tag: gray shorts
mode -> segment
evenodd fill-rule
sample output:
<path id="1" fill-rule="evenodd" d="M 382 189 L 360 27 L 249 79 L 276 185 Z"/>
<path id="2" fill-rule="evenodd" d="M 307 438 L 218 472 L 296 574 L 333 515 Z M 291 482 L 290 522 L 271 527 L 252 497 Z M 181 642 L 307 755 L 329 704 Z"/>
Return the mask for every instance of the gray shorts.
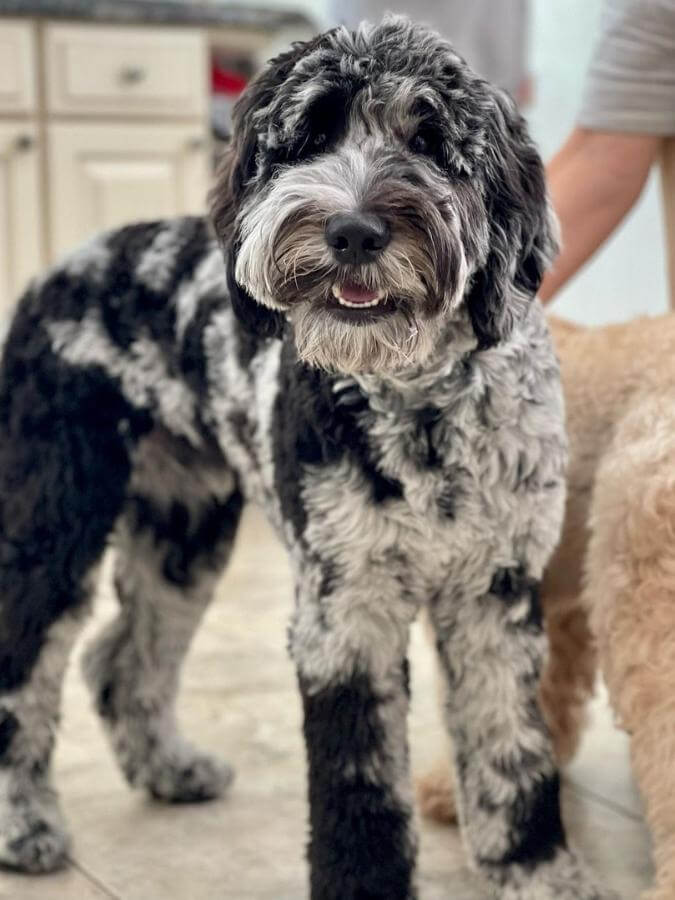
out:
<path id="1" fill-rule="evenodd" d="M 620 131 L 675 136 L 675 0 L 605 0 L 602 16 L 600 35 L 588 74 L 582 106 L 578 121 L 581 126 L 603 131 Z"/>

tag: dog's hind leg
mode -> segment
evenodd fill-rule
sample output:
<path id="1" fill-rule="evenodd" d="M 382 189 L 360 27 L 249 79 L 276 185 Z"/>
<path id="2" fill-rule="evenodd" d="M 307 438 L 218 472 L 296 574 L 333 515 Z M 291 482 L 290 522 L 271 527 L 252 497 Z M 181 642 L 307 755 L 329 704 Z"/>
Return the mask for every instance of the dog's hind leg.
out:
<path id="1" fill-rule="evenodd" d="M 540 692 L 542 709 L 552 737 L 556 758 L 559 765 L 564 766 L 572 760 L 578 748 L 587 718 L 587 706 L 596 682 L 597 656 L 586 612 L 578 595 L 543 593 L 542 602 L 549 645 L 549 655 L 541 679 Z"/>
<path id="2" fill-rule="evenodd" d="M 646 819 L 651 835 L 656 873 L 654 887 L 643 896 L 643 900 L 672 900 L 675 892 L 675 430 L 671 398 L 658 398 L 638 410 L 618 427 L 613 451 L 607 454 L 597 476 L 593 500 L 585 598 L 591 613 L 591 624 L 597 639 L 601 666 L 615 714 L 629 735 L 633 771 L 643 798 Z"/>
<path id="3" fill-rule="evenodd" d="M 181 447 L 154 434 L 144 445 L 133 480 L 130 497 L 119 527 L 115 582 L 120 605 L 119 615 L 87 649 L 83 662 L 84 672 L 123 772 L 131 785 L 146 789 L 156 798 L 177 802 L 202 801 L 220 795 L 232 779 L 232 769 L 195 750 L 178 732 L 174 709 L 180 666 L 232 546 L 243 502 L 231 471 L 223 466 L 207 469 L 199 458 L 179 460 Z"/>
<path id="4" fill-rule="evenodd" d="M 31 872 L 49 871 L 65 862 L 68 845 L 67 834 L 50 780 L 50 761 L 59 714 L 61 683 L 68 656 L 86 610 L 105 543 L 122 505 L 130 470 L 130 448 L 139 427 L 138 413 L 126 404 L 113 381 L 98 367 L 72 367 L 54 355 L 39 322 L 19 317 L 6 346 L 0 382 L 0 664 L 0 863 Z"/>
<path id="5" fill-rule="evenodd" d="M 453 754 L 449 736 L 447 732 L 443 735 L 442 744 L 438 757 L 423 774 L 415 779 L 416 795 L 421 814 L 431 820 L 444 823 L 455 823 L 457 819 L 456 776 L 452 762 Z M 436 655 L 435 678 L 439 709 L 443 716 L 447 699 L 447 682 L 442 673 L 439 659 Z M 425 610 L 422 618 L 425 634 L 429 644 L 429 651 L 434 653 L 435 635 L 433 627 Z"/>

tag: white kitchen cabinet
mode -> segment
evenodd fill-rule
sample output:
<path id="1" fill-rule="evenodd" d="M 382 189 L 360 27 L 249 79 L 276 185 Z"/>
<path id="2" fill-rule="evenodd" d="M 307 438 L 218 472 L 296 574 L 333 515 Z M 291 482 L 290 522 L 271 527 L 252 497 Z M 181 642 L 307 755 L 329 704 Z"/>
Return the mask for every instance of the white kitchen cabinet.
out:
<path id="1" fill-rule="evenodd" d="M 208 142 L 201 124 L 150 124 L 88 123 L 56 123 L 48 127 L 48 167 L 52 175 L 49 180 L 49 223 L 51 255 L 57 257 L 98 231 L 135 221 L 167 216 L 205 212 L 208 181 Z"/>
<path id="2" fill-rule="evenodd" d="M 252 27 L 247 13 L 238 27 L 203 25 L 63 21 L 34 13 L 30 16 L 0 17 L 0 335 L 7 324 L 8 312 L 27 281 L 98 231 L 135 221 L 191 213 L 204 214 L 210 167 L 209 118 L 209 62 L 211 46 L 226 47 L 240 55 L 256 56 L 271 38 L 268 26 Z M 107 5 L 114 20 L 114 4 Z"/>
<path id="3" fill-rule="evenodd" d="M 0 330 L 7 320 L 9 312 L 29 278 L 38 273 L 44 264 L 42 211 L 40 187 L 40 154 L 37 127 L 30 121 L 0 120 Z"/>
<path id="4" fill-rule="evenodd" d="M 17 20 L 2 20 L 0 24 L 0 112 L 13 114 L 33 111 L 36 103 L 35 33 L 31 24 Z"/>
<path id="5" fill-rule="evenodd" d="M 207 86 L 208 73 L 205 35 L 192 29 L 167 28 L 156 30 L 140 27 L 104 27 L 92 25 L 58 25 L 48 25 L 45 36 L 47 106 L 50 112 L 67 114 L 101 116 L 112 114 L 127 116 L 170 116 L 175 118 L 202 117 L 206 116 L 208 99 Z"/>
<path id="6" fill-rule="evenodd" d="M 209 170 L 208 110 L 209 102 L 207 33 L 204 28 L 120 26 L 0 18 L 0 334 L 8 322 L 8 313 L 28 279 L 101 230 L 144 219 L 205 212 Z"/>

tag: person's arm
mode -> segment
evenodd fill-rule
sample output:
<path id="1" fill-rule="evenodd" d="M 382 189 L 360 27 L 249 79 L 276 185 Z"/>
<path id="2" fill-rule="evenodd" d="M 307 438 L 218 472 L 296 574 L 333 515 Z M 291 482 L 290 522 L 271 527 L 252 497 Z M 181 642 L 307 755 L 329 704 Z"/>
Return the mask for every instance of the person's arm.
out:
<path id="1" fill-rule="evenodd" d="M 582 266 L 621 222 L 640 194 L 660 149 L 661 137 L 653 135 L 595 131 L 577 127 L 547 167 L 551 201 L 561 223 L 562 251 L 542 283 L 538 297 L 544 302 L 549 301 Z"/>

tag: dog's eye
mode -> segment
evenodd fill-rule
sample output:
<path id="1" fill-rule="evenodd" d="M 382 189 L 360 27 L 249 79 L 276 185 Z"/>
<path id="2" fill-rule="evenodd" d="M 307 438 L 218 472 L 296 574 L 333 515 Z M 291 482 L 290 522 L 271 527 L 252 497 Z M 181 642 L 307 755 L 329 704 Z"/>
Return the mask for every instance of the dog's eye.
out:
<path id="1" fill-rule="evenodd" d="M 438 137 L 431 127 L 425 126 L 418 131 L 409 142 L 409 146 L 412 151 L 417 154 L 433 157 L 438 156 L 439 146 L 439 141 Z"/>
<path id="2" fill-rule="evenodd" d="M 331 93 L 316 100 L 307 112 L 303 122 L 299 129 L 295 144 L 291 149 L 289 155 L 296 160 L 304 159 L 318 153 L 325 152 L 336 143 L 345 128 L 347 98 L 341 93 Z"/>
<path id="3" fill-rule="evenodd" d="M 424 135 L 419 133 L 414 136 L 410 142 L 410 147 L 415 153 L 424 154 L 428 153 L 428 142 Z"/>

